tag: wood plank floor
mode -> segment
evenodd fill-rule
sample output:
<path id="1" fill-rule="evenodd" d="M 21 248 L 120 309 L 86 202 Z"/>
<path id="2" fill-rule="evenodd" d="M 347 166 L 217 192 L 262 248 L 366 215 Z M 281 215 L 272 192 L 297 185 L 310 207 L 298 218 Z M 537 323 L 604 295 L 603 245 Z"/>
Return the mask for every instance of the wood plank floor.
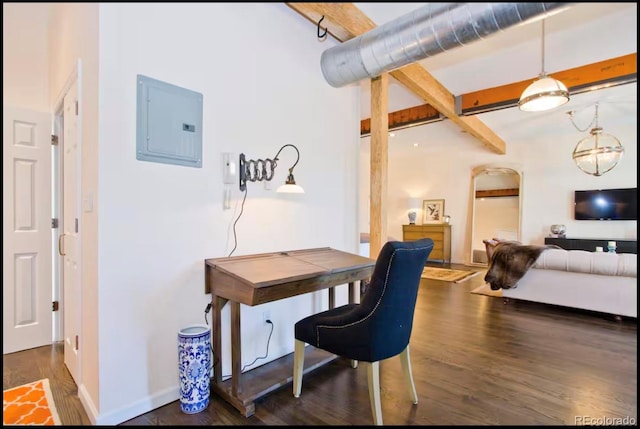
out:
<path id="1" fill-rule="evenodd" d="M 413 405 L 403 380 L 398 357 L 381 362 L 381 394 L 384 424 L 389 425 L 570 425 L 603 422 L 613 424 L 618 420 L 586 420 L 591 419 L 629 419 L 637 426 L 637 319 L 615 320 L 614 316 L 512 300 L 506 303 L 500 298 L 477 295 L 469 292 L 483 283 L 483 273 L 459 284 L 430 280 L 422 280 L 415 316 L 411 345 L 412 369 L 420 403 Z M 246 418 L 214 394 L 206 411 L 192 415 L 183 414 L 177 401 L 130 420 L 122 425 L 372 425 L 365 367 L 353 369 L 346 360 L 340 359 L 304 377 L 300 399 L 293 398 L 290 384 L 257 401 L 255 415 Z M 58 411 L 64 425 L 86 425 L 90 423 L 77 396 L 77 389 L 63 363 L 62 344 L 5 355 L 3 361 L 3 390 L 45 377 L 49 378 Z"/>

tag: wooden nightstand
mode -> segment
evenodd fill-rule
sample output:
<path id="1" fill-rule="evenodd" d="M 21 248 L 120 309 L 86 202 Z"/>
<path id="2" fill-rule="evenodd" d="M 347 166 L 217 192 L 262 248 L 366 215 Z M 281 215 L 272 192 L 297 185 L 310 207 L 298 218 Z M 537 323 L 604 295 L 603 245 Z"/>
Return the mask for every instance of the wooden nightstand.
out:
<path id="1" fill-rule="evenodd" d="M 403 241 L 412 241 L 424 238 L 431 238 L 434 242 L 434 247 L 429 257 L 429 260 L 441 260 L 443 264 L 447 262 L 451 264 L 451 224 L 443 224 L 403 225 Z"/>

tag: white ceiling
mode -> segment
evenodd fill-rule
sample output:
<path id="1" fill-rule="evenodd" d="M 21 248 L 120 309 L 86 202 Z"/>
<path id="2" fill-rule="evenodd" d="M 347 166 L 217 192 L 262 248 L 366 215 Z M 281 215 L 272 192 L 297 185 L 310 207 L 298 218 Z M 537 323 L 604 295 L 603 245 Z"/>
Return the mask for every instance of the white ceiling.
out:
<path id="1" fill-rule="evenodd" d="M 456 48 L 425 59 L 418 62 L 454 95 L 535 78 L 542 70 L 542 27 L 539 20 L 516 26 L 465 46 Z M 545 72 L 552 73 L 637 52 L 637 3 L 575 3 L 545 19 Z M 527 133 L 535 133 L 543 127 L 548 130 L 568 124 L 567 111 L 576 111 L 575 118 L 585 126 L 593 118 L 594 104 L 598 102 L 601 122 L 614 120 L 637 121 L 637 84 L 633 83 L 572 96 L 570 102 L 552 111 L 536 113 L 519 111 L 516 107 L 481 114 L 477 116 L 509 145 L 511 141 L 527 141 Z M 396 147 L 413 147 L 414 143 L 425 143 L 424 127 L 429 127 L 430 148 L 435 149 L 433 141 L 450 141 L 451 137 L 461 138 L 460 129 L 448 120 L 397 131 L 391 143 Z M 354 3 L 379 26 L 428 3 Z M 391 77 L 389 91 L 389 112 L 426 103 Z M 362 96 L 361 115 L 362 119 L 370 117 L 370 82 L 364 79 L 360 84 Z M 481 144 L 467 135 L 470 143 Z"/>

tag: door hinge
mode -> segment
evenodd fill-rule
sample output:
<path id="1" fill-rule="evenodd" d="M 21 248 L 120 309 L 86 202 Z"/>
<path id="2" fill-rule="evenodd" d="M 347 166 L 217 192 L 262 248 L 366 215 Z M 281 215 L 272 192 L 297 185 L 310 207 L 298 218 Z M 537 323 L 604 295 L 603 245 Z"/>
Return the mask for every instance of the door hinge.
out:
<path id="1" fill-rule="evenodd" d="M 53 301 L 52 304 L 52 311 L 54 312 L 59 310 L 59 301 Z"/>
<path id="2" fill-rule="evenodd" d="M 79 104 L 77 100 L 75 102 L 75 112 L 76 116 L 78 115 L 79 111 Z"/>
<path id="3" fill-rule="evenodd" d="M 56 145 L 58 145 L 59 141 L 58 136 L 56 135 L 51 135 L 51 144 L 55 146 Z"/>
<path id="4" fill-rule="evenodd" d="M 78 218 L 75 218 L 75 232 L 78 233 L 79 229 L 79 225 Z"/>
<path id="5" fill-rule="evenodd" d="M 51 228 L 54 229 L 58 228 L 59 226 L 59 222 L 58 218 L 52 218 L 51 221 Z"/>
<path id="6" fill-rule="evenodd" d="M 78 350 L 79 348 L 79 337 L 77 334 L 75 337 L 75 350 Z"/>

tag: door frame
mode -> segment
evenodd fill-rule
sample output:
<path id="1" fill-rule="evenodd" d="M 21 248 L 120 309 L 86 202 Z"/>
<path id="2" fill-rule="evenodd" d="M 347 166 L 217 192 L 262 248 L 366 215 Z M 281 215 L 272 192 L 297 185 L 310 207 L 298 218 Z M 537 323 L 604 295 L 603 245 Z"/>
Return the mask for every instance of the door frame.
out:
<path id="1" fill-rule="evenodd" d="M 77 87 L 78 106 L 78 161 L 77 165 L 78 199 L 78 227 L 77 244 L 78 262 L 77 281 L 81 286 L 82 272 L 82 206 L 81 202 L 82 176 L 82 105 L 81 101 L 82 95 L 82 59 L 77 59 L 74 69 L 68 76 L 53 105 L 53 120 L 52 129 L 64 145 L 64 125 L 63 121 L 64 109 L 64 98 L 75 83 Z M 52 235 L 53 259 L 52 279 L 53 289 L 53 295 L 59 303 L 59 310 L 54 315 L 52 336 L 54 341 L 62 341 L 65 348 L 69 345 L 64 340 L 64 319 L 65 303 L 63 287 L 63 259 L 58 252 L 58 240 L 62 230 L 62 223 Z M 62 221 L 63 196 L 62 191 L 62 173 L 63 163 L 59 143 L 54 150 L 52 161 L 52 186 L 53 190 L 52 203 L 52 216 Z M 80 285 L 78 300 L 78 335 L 82 338 L 82 288 Z M 82 381 L 82 347 L 77 349 L 78 362 L 76 385 L 80 385 Z"/>

